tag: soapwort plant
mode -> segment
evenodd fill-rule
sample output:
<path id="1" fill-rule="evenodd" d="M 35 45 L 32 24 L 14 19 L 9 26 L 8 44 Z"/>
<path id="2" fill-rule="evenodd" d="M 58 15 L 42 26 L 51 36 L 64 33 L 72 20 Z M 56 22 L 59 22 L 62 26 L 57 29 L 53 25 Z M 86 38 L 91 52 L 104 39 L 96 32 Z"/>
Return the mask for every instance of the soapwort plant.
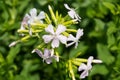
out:
<path id="1" fill-rule="evenodd" d="M 75 80 L 75 76 L 74 69 L 78 68 L 78 71 L 82 71 L 81 75 L 80 73 L 80 78 L 82 79 L 89 75 L 89 72 L 92 68 L 92 63 L 102 63 L 102 61 L 101 60 L 93 59 L 93 56 L 91 56 L 87 59 L 80 58 L 79 56 L 71 58 L 68 58 L 64 59 L 63 56 L 57 49 L 60 47 L 62 47 L 66 49 L 73 45 L 76 46 L 72 48 L 77 48 L 80 41 L 79 41 L 82 37 L 84 34 L 84 30 L 80 28 L 76 29 L 77 28 L 72 28 L 72 26 L 77 24 L 80 23 L 81 19 L 81 18 L 75 11 L 75 9 L 71 8 L 66 4 L 64 4 L 64 6 L 68 12 L 68 14 L 65 14 L 67 15 L 63 17 L 57 10 L 55 13 L 50 5 L 48 5 L 48 9 L 50 13 L 50 14 L 47 13 L 41 10 L 39 14 L 37 14 L 37 9 L 35 8 L 31 9 L 27 14 L 26 13 L 21 23 L 21 26 L 19 30 L 18 28 L 18 32 L 22 37 L 20 40 L 14 41 L 8 46 L 11 47 L 16 45 L 16 44 L 20 42 L 24 42 L 29 41 L 32 37 L 32 39 L 36 39 L 37 38 L 41 40 L 41 43 L 34 48 L 36 49 L 33 49 L 32 53 L 34 53 L 38 54 L 39 57 L 42 58 L 44 63 L 48 64 L 52 64 L 53 62 L 53 61 L 57 63 L 62 62 L 63 58 L 64 60 L 66 65 L 67 65 L 66 68 L 69 73 L 68 75 L 73 79 L 71 80 Z M 75 34 L 77 35 L 74 35 Z M 86 63 L 88 64 L 85 64 Z"/>

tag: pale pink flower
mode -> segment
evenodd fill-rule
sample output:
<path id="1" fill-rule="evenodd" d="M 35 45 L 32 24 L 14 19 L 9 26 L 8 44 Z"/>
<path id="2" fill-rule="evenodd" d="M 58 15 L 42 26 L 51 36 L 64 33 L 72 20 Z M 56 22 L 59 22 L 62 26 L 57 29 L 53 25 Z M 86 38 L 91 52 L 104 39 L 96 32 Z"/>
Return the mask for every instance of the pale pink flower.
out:
<path id="1" fill-rule="evenodd" d="M 43 63 L 44 61 L 48 64 L 52 63 L 52 61 L 53 59 L 57 61 L 58 63 L 59 61 L 58 57 L 59 59 L 59 57 L 54 55 L 54 51 L 52 50 L 44 49 L 44 54 L 39 50 L 38 49 L 34 49 L 32 52 L 32 53 L 36 52 L 42 59 L 43 57 Z"/>
<path id="2" fill-rule="evenodd" d="M 66 45 L 68 47 L 74 44 L 75 44 L 75 48 L 77 48 L 79 40 L 83 34 L 83 29 L 78 29 L 78 30 L 75 38 L 71 33 L 68 37 L 67 39 L 68 43 L 69 41 L 71 42 Z"/>
<path id="3" fill-rule="evenodd" d="M 50 43 L 48 42 L 52 41 L 51 45 L 53 49 L 54 48 L 59 47 L 60 42 L 64 44 L 66 44 L 67 37 L 61 34 L 63 32 L 66 30 L 66 27 L 60 24 L 58 26 L 56 30 L 56 32 L 54 32 L 54 31 L 53 27 L 54 29 L 53 25 L 50 24 L 50 26 L 49 24 L 47 28 L 45 28 L 45 31 L 51 34 L 48 35 L 45 35 L 41 38 L 43 38 L 45 43 Z"/>
<path id="4" fill-rule="evenodd" d="M 88 58 L 87 65 L 83 63 L 81 63 L 78 69 L 78 71 L 83 71 L 80 76 L 81 79 L 86 78 L 84 77 L 88 76 L 89 72 L 90 69 L 91 71 L 92 67 L 92 62 L 95 63 L 102 63 L 102 61 L 97 59 L 94 59 L 93 61 L 93 56 L 91 56 Z"/>

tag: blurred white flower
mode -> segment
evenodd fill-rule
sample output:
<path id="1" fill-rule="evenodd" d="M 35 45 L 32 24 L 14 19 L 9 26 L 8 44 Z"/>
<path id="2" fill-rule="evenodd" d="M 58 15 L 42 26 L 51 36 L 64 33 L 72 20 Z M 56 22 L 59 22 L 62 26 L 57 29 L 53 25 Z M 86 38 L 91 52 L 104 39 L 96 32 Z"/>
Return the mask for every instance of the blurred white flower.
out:
<path id="1" fill-rule="evenodd" d="M 92 64 L 93 57 L 91 55 L 88 59 L 87 65 L 83 63 L 81 63 L 78 69 L 78 71 L 83 71 L 80 76 L 81 79 L 86 78 L 84 77 L 88 76 L 89 70 L 91 70 L 92 66 L 91 64 Z"/>
<path id="2" fill-rule="evenodd" d="M 17 41 L 13 41 L 13 42 L 9 44 L 9 47 L 15 46 L 17 43 Z"/>
<path id="3" fill-rule="evenodd" d="M 45 35 L 41 38 L 43 38 L 45 43 L 49 43 L 52 39 L 51 47 L 52 45 L 52 49 L 53 48 L 59 47 L 59 42 L 64 43 L 62 44 L 66 44 L 67 37 L 60 34 L 66 30 L 66 27 L 60 24 L 58 26 L 56 30 L 56 32 L 54 32 L 53 25 L 50 24 L 50 26 L 49 24 L 47 28 L 45 28 L 46 33 L 47 32 L 51 34 L 49 35 Z"/>
<path id="4" fill-rule="evenodd" d="M 83 35 L 83 29 L 78 29 L 76 36 L 75 38 L 71 33 L 68 37 L 67 40 L 69 42 L 71 42 L 67 44 L 66 47 L 68 47 L 74 44 L 75 44 L 75 48 L 77 48 L 80 37 Z"/>
<path id="5" fill-rule="evenodd" d="M 73 19 L 78 20 L 76 21 L 81 21 L 81 17 L 76 13 L 74 9 L 70 8 L 67 4 L 64 4 L 65 8 L 69 10 L 68 13 L 69 16 Z"/>
<path id="6" fill-rule="evenodd" d="M 31 18 L 29 18 L 28 23 L 29 24 L 36 22 L 40 22 L 43 23 L 42 19 L 46 18 L 45 17 L 45 15 L 44 11 L 41 11 L 37 17 L 37 12 L 36 8 L 34 8 L 30 10 L 30 15 L 26 14 Z"/>
<path id="7" fill-rule="evenodd" d="M 54 51 L 52 50 L 44 49 L 44 54 L 39 50 L 38 49 L 34 49 L 32 52 L 32 53 L 36 52 L 42 59 L 43 57 L 43 61 L 44 61 L 48 64 L 52 63 L 52 61 L 53 59 L 57 61 L 58 63 L 59 61 L 59 57 L 54 55 Z"/>

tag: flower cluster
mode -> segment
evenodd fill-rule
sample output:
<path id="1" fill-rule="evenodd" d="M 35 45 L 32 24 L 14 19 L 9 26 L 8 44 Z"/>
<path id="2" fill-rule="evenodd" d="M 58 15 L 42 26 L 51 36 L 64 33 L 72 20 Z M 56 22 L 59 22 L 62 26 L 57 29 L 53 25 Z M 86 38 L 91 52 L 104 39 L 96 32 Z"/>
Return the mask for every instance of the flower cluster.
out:
<path id="1" fill-rule="evenodd" d="M 34 8 L 30 10 L 29 14 L 26 14 L 24 17 L 22 23 L 21 21 L 21 26 L 19 30 L 18 31 L 23 38 L 20 39 L 20 40 L 12 42 L 9 46 L 10 47 L 15 45 L 19 42 L 22 42 L 29 41 L 30 38 L 34 38 L 35 37 L 39 38 L 42 43 L 41 43 L 34 49 L 33 49 L 32 53 L 36 53 L 44 60 L 42 61 L 48 63 L 46 64 L 50 64 L 54 61 L 52 60 L 59 62 L 59 56 L 61 56 L 59 52 L 55 49 L 61 47 L 62 44 L 65 48 L 71 47 L 69 46 L 75 45 L 75 49 L 76 47 L 77 49 L 78 43 L 80 39 L 83 35 L 83 29 L 80 29 L 80 28 L 76 30 L 71 27 L 73 24 L 77 24 L 81 21 L 81 17 L 76 13 L 74 9 L 70 8 L 67 4 L 64 4 L 65 8 L 68 10 L 68 14 L 67 18 L 62 16 L 58 14 L 58 12 L 57 10 L 55 14 L 54 12 L 50 5 L 48 7 L 50 14 L 50 18 L 48 14 L 43 11 L 41 11 L 37 16 L 37 10 Z M 80 71 L 84 70 L 80 77 L 81 78 L 86 78 L 84 77 L 88 76 L 88 72 L 92 67 L 91 63 L 93 62 L 96 63 L 102 63 L 102 61 L 100 60 L 93 60 L 93 59 L 92 55 L 90 58 L 83 60 L 82 58 L 82 60 L 78 58 L 72 59 L 68 59 L 69 70 L 71 75 L 72 79 L 75 80 L 74 74 L 72 69 L 72 65 L 70 64 L 76 64 L 74 65 L 79 66 L 78 71 Z M 87 62 L 87 65 L 86 65 L 82 62 Z M 73 34 L 74 32 L 76 35 L 75 37 Z M 74 63 L 77 61 L 77 64 Z"/>

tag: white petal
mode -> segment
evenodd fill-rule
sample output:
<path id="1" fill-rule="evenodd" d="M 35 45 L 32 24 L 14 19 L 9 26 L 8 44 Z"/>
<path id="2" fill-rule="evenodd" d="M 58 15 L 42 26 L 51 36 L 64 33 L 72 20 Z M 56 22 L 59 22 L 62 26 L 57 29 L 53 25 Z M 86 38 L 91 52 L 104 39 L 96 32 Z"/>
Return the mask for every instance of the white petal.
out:
<path id="1" fill-rule="evenodd" d="M 52 42 L 52 48 L 60 47 L 59 46 L 59 40 L 56 38 L 54 38 Z"/>
<path id="2" fill-rule="evenodd" d="M 20 30 L 25 30 L 24 24 L 21 24 Z"/>
<path id="3" fill-rule="evenodd" d="M 102 60 L 95 59 L 94 58 L 93 63 L 102 63 Z"/>
<path id="4" fill-rule="evenodd" d="M 69 10 L 71 10 L 71 8 L 66 4 L 64 4 L 65 8 Z"/>
<path id="5" fill-rule="evenodd" d="M 31 52 L 36 52 L 42 59 L 43 57 L 43 55 L 41 51 L 37 49 L 36 49 Z"/>
<path id="6" fill-rule="evenodd" d="M 46 59 L 45 60 L 47 64 L 53 63 L 52 62 L 52 60 L 56 60 L 56 56 L 52 56 Z"/>
<path id="7" fill-rule="evenodd" d="M 48 64 L 51 64 L 52 63 L 52 59 L 51 58 L 47 58 L 46 60 L 45 58 L 45 62 Z"/>
<path id="8" fill-rule="evenodd" d="M 87 65 L 89 70 L 92 68 L 92 64 L 91 66 L 93 60 L 93 56 L 90 56 L 88 59 Z"/>
<path id="9" fill-rule="evenodd" d="M 52 55 L 51 54 L 50 50 L 46 49 L 44 49 L 44 59 L 48 58 Z"/>
<path id="10" fill-rule="evenodd" d="M 58 39 L 59 39 L 61 43 L 66 44 L 67 38 L 66 36 L 60 35 L 59 34 Z"/>
<path id="11" fill-rule="evenodd" d="M 78 44 L 78 42 L 75 42 L 75 48 L 77 48 Z"/>
<path id="12" fill-rule="evenodd" d="M 84 77 L 88 76 L 88 71 L 86 70 L 82 72 L 80 76 L 81 79 L 86 78 Z"/>
<path id="13" fill-rule="evenodd" d="M 10 42 L 9 47 L 10 47 L 14 46 L 18 43 L 15 41 L 11 43 Z"/>
<path id="14" fill-rule="evenodd" d="M 45 14 L 44 11 L 41 11 L 38 16 L 39 19 L 44 19 L 45 18 Z"/>
<path id="15" fill-rule="evenodd" d="M 76 36 L 77 40 L 78 39 L 83 35 L 83 29 L 78 29 Z"/>
<path id="16" fill-rule="evenodd" d="M 69 43 L 65 46 L 68 47 L 74 44 L 76 42 L 72 42 L 70 43 Z"/>
<path id="17" fill-rule="evenodd" d="M 53 38 L 53 36 L 51 35 L 45 35 L 41 38 L 43 38 L 45 43 L 49 43 Z"/>
<path id="18" fill-rule="evenodd" d="M 30 10 L 30 14 L 32 18 L 36 17 L 37 16 L 37 12 L 36 8 L 34 8 Z"/>
<path id="19" fill-rule="evenodd" d="M 27 13 L 24 17 L 22 22 L 21 25 L 20 29 L 23 30 L 25 30 L 25 27 L 23 26 L 28 25 L 28 21 L 30 18 L 30 17 Z"/>
<path id="20" fill-rule="evenodd" d="M 60 24 L 59 24 L 57 28 L 56 33 L 58 35 L 66 30 L 66 27 Z"/>
<path id="21" fill-rule="evenodd" d="M 68 15 L 73 19 L 75 19 L 75 14 L 76 14 L 74 10 L 72 10 L 68 12 Z"/>
<path id="22" fill-rule="evenodd" d="M 30 15 L 29 14 L 25 14 L 24 18 L 23 19 L 24 21 L 28 21 L 30 19 Z"/>
<path id="23" fill-rule="evenodd" d="M 54 34 L 54 32 L 53 25 L 51 23 L 50 26 L 49 24 L 47 28 L 45 28 L 45 31 L 49 33 Z"/>
<path id="24" fill-rule="evenodd" d="M 67 39 L 67 41 L 75 41 L 77 39 L 71 34 L 70 34 Z"/>
<path id="25" fill-rule="evenodd" d="M 83 63 L 81 63 L 78 69 L 78 71 L 86 70 L 87 69 L 87 65 L 86 65 Z"/>
<path id="26" fill-rule="evenodd" d="M 81 21 L 81 17 L 77 14 L 75 13 L 74 17 L 76 17 L 74 18 L 78 20 L 76 21 Z"/>

